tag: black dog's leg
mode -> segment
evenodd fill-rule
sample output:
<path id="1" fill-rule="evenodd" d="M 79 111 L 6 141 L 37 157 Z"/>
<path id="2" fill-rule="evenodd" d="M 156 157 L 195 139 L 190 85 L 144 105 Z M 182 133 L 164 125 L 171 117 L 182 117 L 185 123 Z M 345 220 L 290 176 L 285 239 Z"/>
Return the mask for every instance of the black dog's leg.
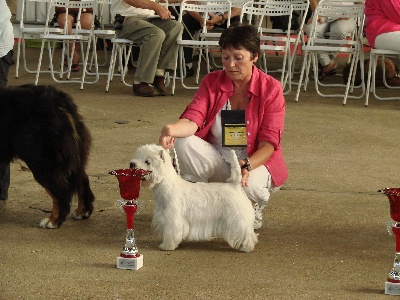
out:
<path id="1" fill-rule="evenodd" d="M 58 190 L 53 187 L 49 188 L 48 187 L 44 187 L 46 191 L 52 199 L 53 203 L 52 212 L 50 217 L 44 218 L 40 223 L 40 227 L 44 228 L 48 228 L 52 229 L 57 228 L 66 220 L 66 218 L 70 211 L 70 207 L 72 196 L 71 192 L 67 190 Z"/>
<path id="2" fill-rule="evenodd" d="M 82 170 L 82 174 L 81 174 L 79 182 L 77 182 L 78 188 L 78 206 L 76 210 L 72 213 L 72 217 L 77 220 L 81 219 L 85 219 L 89 218 L 93 211 L 93 202 L 95 197 L 94 196 L 90 187 L 88 176 L 84 170 Z"/>

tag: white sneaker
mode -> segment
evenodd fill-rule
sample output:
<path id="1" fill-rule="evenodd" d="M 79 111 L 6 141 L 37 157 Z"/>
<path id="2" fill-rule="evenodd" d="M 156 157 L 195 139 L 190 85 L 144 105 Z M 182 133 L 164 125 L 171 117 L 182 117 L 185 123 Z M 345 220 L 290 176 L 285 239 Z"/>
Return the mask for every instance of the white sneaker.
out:
<path id="1" fill-rule="evenodd" d="M 257 203 L 256 203 L 253 205 L 255 213 L 255 218 L 253 226 L 254 229 L 258 229 L 262 227 L 262 212 L 263 208 L 260 208 L 259 204 Z"/>

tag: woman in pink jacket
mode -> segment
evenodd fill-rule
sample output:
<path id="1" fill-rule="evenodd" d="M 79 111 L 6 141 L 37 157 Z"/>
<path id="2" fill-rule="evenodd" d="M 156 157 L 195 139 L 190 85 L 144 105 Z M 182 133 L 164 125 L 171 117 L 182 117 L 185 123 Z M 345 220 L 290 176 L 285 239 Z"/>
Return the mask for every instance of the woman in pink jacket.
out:
<path id="1" fill-rule="evenodd" d="M 374 48 L 388 50 L 400 51 L 400 0 L 365 0 L 365 10 L 366 22 L 365 31 L 368 42 Z"/>
<path id="2" fill-rule="evenodd" d="M 284 128 L 285 103 L 280 82 L 256 68 L 254 64 L 258 59 L 260 48 L 260 40 L 259 35 L 255 27 L 250 25 L 240 25 L 228 28 L 222 33 L 219 43 L 221 51 L 224 70 L 210 73 L 203 80 L 191 103 L 187 107 L 177 122 L 163 127 L 159 141 L 162 146 L 167 149 L 175 148 L 179 162 L 181 174 L 184 179 L 195 182 L 224 182 L 230 177 L 229 150 L 234 149 L 237 155 L 242 171 L 242 185 L 248 197 L 252 202 L 255 209 L 255 230 L 262 226 L 262 210 L 267 203 L 271 193 L 278 190 L 287 178 L 288 174 L 281 147 Z"/>

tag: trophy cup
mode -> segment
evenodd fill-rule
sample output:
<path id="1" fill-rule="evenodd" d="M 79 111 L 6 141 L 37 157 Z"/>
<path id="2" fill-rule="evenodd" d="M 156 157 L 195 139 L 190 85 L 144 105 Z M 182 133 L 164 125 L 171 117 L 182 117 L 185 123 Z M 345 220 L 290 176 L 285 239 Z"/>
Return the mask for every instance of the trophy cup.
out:
<path id="1" fill-rule="evenodd" d="M 137 270 L 143 266 L 143 255 L 140 254 L 136 246 L 133 229 L 134 225 L 134 216 L 138 208 L 138 203 L 136 199 L 139 197 L 140 183 L 144 176 L 150 173 L 150 171 L 139 169 L 119 169 L 108 172 L 110 174 L 116 176 L 119 182 L 120 194 L 124 200 L 118 201 L 121 209 L 126 213 L 127 231 L 126 240 L 119 257 L 117 257 L 117 268 L 122 269 Z"/>
<path id="2" fill-rule="evenodd" d="M 388 275 L 387 281 L 385 283 L 385 294 L 392 295 L 400 295 L 400 188 L 385 188 L 378 191 L 384 194 L 388 197 L 390 205 L 390 210 L 391 218 L 396 222 L 388 222 L 388 229 L 389 233 L 393 232 L 395 236 L 396 240 L 396 252 L 394 260 L 393 267 L 391 271 Z"/>

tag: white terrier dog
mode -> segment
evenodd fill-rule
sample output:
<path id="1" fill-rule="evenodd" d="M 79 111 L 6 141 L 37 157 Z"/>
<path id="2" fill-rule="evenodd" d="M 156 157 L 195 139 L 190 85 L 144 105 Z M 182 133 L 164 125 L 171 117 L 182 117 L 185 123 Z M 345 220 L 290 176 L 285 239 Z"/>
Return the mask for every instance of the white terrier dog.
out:
<path id="1" fill-rule="evenodd" d="M 241 172 L 235 152 L 231 151 L 232 173 L 226 183 L 193 183 L 183 180 L 175 171 L 169 151 L 164 149 L 160 146 L 153 144 L 139 147 L 134 158 L 131 163 L 131 167 L 148 170 L 152 172 L 144 178 L 143 185 L 151 188 L 155 199 L 155 205 L 152 225 L 162 238 L 162 242 L 159 247 L 163 250 L 175 250 L 183 240 L 190 241 L 205 241 L 220 237 L 227 241 L 231 247 L 240 251 L 251 252 L 258 240 L 253 228 L 254 218 L 254 210 L 241 185 Z"/>

